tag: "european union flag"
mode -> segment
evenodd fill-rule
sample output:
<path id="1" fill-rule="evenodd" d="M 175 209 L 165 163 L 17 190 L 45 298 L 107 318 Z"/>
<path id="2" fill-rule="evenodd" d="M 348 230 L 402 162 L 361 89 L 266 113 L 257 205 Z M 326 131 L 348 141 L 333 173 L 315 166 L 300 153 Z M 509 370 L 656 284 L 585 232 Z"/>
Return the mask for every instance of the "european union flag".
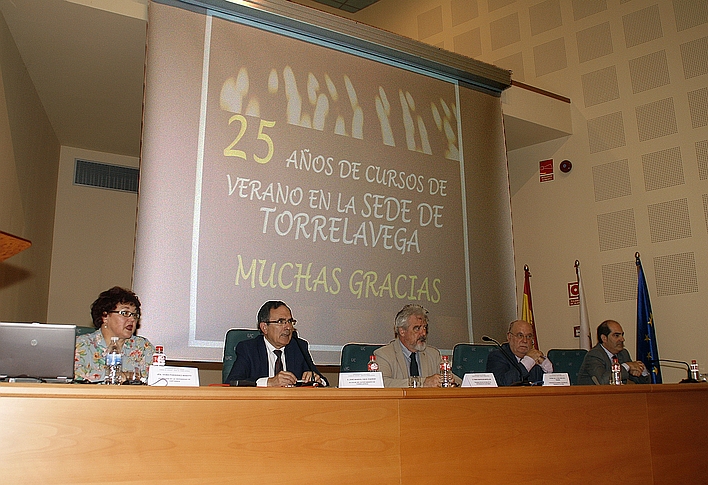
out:
<path id="1" fill-rule="evenodd" d="M 644 363 L 645 367 L 649 370 L 652 384 L 661 384 L 662 380 L 661 373 L 655 328 L 649 295 L 639 253 L 635 254 L 638 277 L 637 310 L 637 333 L 636 358 Z"/>

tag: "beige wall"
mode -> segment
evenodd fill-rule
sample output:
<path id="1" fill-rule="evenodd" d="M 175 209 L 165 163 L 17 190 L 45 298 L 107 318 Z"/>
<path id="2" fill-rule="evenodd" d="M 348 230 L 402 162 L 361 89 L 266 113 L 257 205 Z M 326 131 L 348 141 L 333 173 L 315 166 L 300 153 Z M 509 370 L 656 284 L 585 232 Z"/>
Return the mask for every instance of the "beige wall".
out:
<path id="1" fill-rule="evenodd" d="M 75 158 L 114 165 L 138 167 L 138 158 L 91 151 L 62 146 L 57 187 L 56 210 L 49 299 L 47 321 L 53 323 L 71 323 L 91 327 L 90 306 L 100 292 L 116 285 L 131 288 L 132 277 L 137 195 L 129 192 L 77 185 L 73 184 Z"/>
<path id="2" fill-rule="evenodd" d="M 513 70 L 513 79 L 572 98 L 573 136 L 508 152 L 518 293 L 522 291 L 523 264 L 531 267 L 533 303 L 542 348 L 577 347 L 572 328 L 578 324 L 578 309 L 568 305 L 567 283 L 575 280 L 574 260 L 580 260 L 593 332 L 602 319 L 615 318 L 625 327 L 628 349 L 634 354 L 636 327 L 636 275 L 633 255 L 639 251 L 647 278 L 662 359 L 698 359 L 703 373 L 708 372 L 708 327 L 705 323 L 705 301 L 708 297 L 708 109 L 708 14 L 704 0 L 580 0 L 411 0 L 407 1 L 381 0 L 351 18 Z M 555 163 L 555 181 L 539 183 L 538 161 L 553 158 Z M 684 370 L 664 369 L 664 382 L 674 382 L 686 375 Z M 574 169 L 568 174 L 558 173 L 558 162 L 571 159 Z"/>
<path id="3" fill-rule="evenodd" d="M 32 247 L 0 263 L 0 321 L 46 321 L 53 233 L 57 173 L 59 162 L 59 144 L 5 22 L 0 15 L 0 230 L 28 239 L 32 242 Z"/>

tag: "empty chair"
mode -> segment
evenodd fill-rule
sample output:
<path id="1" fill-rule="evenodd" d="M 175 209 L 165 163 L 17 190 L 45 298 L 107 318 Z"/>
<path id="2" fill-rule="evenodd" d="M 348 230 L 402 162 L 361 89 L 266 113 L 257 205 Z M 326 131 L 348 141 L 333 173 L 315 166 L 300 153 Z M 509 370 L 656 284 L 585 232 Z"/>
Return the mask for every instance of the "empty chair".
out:
<path id="1" fill-rule="evenodd" d="M 547 356 L 553 364 L 555 373 L 568 373 L 571 384 L 577 384 L 578 374 L 581 365 L 588 350 L 580 349 L 552 349 L 548 351 Z"/>
<path id="2" fill-rule="evenodd" d="M 496 349 L 495 345 L 467 343 L 459 343 L 454 346 L 453 351 L 453 361 L 452 365 L 454 374 L 461 378 L 467 373 L 473 373 L 486 372 L 486 366 L 487 358 L 490 352 Z"/>
<path id="3" fill-rule="evenodd" d="M 227 331 L 225 338 L 222 372 L 222 383 L 227 383 L 227 379 L 230 372 L 236 359 L 236 345 L 243 340 L 256 338 L 259 334 L 259 330 L 255 329 L 240 329 L 232 328 Z"/>
<path id="4" fill-rule="evenodd" d="M 373 344 L 347 343 L 342 349 L 341 353 L 340 372 L 362 372 L 367 371 L 367 365 L 370 357 L 376 349 L 382 346 L 382 344 Z"/>

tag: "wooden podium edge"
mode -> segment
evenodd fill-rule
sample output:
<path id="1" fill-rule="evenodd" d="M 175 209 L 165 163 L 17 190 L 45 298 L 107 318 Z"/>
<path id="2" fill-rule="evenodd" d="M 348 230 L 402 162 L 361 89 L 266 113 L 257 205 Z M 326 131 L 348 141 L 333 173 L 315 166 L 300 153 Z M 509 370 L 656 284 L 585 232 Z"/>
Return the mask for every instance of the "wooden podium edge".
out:
<path id="1" fill-rule="evenodd" d="M 0 231 L 0 262 L 1 262 L 30 247 L 32 243 L 28 240 L 2 231 Z"/>

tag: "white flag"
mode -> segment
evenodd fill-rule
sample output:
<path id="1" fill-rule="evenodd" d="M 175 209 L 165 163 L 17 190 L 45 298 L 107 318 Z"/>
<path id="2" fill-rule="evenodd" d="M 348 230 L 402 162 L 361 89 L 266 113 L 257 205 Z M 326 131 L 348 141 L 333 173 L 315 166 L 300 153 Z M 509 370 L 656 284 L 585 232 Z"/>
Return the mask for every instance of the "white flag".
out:
<path id="1" fill-rule="evenodd" d="M 584 288 L 581 277 L 579 261 L 576 261 L 576 271 L 579 295 L 580 327 L 580 343 L 579 348 L 587 350 L 590 350 L 592 346 L 592 341 L 590 332 L 590 328 L 587 305 L 584 293 Z"/>

